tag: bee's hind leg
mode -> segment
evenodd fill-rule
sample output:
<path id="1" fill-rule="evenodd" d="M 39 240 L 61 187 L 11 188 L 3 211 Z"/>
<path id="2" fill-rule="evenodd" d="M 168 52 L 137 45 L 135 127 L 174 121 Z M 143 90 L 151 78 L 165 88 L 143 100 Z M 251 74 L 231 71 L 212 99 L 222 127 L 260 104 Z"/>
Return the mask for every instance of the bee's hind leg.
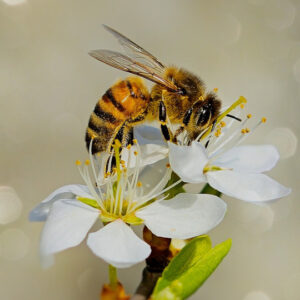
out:
<path id="1" fill-rule="evenodd" d="M 166 141 L 173 141 L 173 135 L 171 131 L 169 129 L 166 122 L 167 118 L 166 108 L 164 103 L 165 102 L 161 101 L 159 107 L 159 121 L 161 125 L 161 131 L 163 136 Z"/>

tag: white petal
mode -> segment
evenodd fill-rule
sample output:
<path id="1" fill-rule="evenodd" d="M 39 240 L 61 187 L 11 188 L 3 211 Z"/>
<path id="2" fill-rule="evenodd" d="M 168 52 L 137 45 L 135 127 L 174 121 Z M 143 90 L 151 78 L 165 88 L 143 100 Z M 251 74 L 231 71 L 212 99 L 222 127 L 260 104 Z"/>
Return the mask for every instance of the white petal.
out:
<path id="1" fill-rule="evenodd" d="M 208 181 L 210 185 L 219 191 L 225 194 L 245 201 L 252 202 L 259 202 L 272 200 L 280 198 L 288 195 L 291 191 L 291 189 L 285 187 L 269 177 L 263 174 L 257 174 L 253 173 L 249 174 L 230 171 L 217 171 L 213 172 L 208 172 L 207 175 Z"/>
<path id="2" fill-rule="evenodd" d="M 163 237 L 172 238 L 185 239 L 197 236 L 208 232 L 221 222 L 226 212 L 226 203 L 218 197 L 212 195 L 183 193 L 170 200 L 164 200 L 159 202 L 155 202 L 151 205 L 147 206 L 136 213 L 138 217 L 143 219 L 145 224 L 155 235 Z"/>
<path id="3" fill-rule="evenodd" d="M 231 168 L 239 172 L 259 173 L 271 170 L 276 164 L 279 158 L 279 154 L 277 150 L 274 146 L 270 145 L 249 145 L 247 146 L 240 146 L 232 148 L 224 153 L 214 160 L 214 158 L 212 164 L 222 167 L 227 168 Z"/>
<path id="4" fill-rule="evenodd" d="M 192 142 L 191 146 L 179 146 L 172 143 L 168 143 L 170 151 L 169 156 L 170 163 L 172 168 L 177 175 L 185 182 L 192 183 L 204 182 L 203 169 L 208 162 L 208 158 L 205 149 L 201 143 L 196 142 Z"/>
<path id="5" fill-rule="evenodd" d="M 87 186 L 78 184 L 74 184 L 70 185 L 62 186 L 53 192 L 45 199 L 32 210 L 29 214 L 29 220 L 32 221 L 37 221 L 37 222 L 46 220 L 50 209 L 53 203 L 57 201 L 57 200 L 66 199 L 74 199 L 77 195 L 80 196 L 89 198 L 93 198 L 90 194 L 88 189 Z"/>
<path id="6" fill-rule="evenodd" d="M 124 268 L 129 267 L 144 260 L 148 257 L 151 252 L 151 249 L 149 245 L 136 236 L 132 229 L 121 220 L 120 219 L 108 224 L 98 231 L 88 235 L 87 243 L 90 248 L 94 254 L 98 256 L 110 264 L 118 268 Z"/>
<path id="7" fill-rule="evenodd" d="M 128 151 L 127 147 L 122 150 L 121 159 L 125 161 L 126 163 L 127 168 L 131 169 L 135 167 L 137 162 L 137 158 L 140 159 L 140 167 L 143 167 L 154 163 L 160 160 L 165 159 L 168 155 L 169 150 L 167 146 L 165 145 L 148 144 L 146 145 L 140 145 L 138 150 L 138 147 L 134 145 Z M 130 164 L 128 166 L 129 156 L 129 152 L 131 152 Z M 134 155 L 134 151 L 140 152 L 138 156 Z"/>
<path id="8" fill-rule="evenodd" d="M 41 235 L 40 250 L 42 256 L 50 255 L 63 250 L 77 245 L 81 243 L 99 215 L 99 211 L 76 200 L 62 200 L 54 203 L 51 209 Z"/>
<path id="9" fill-rule="evenodd" d="M 165 167 L 169 160 L 165 159 L 159 161 L 154 164 L 148 165 L 140 172 L 138 180 L 142 183 L 143 195 L 145 195 L 149 192 L 155 188 L 155 193 L 159 192 L 165 187 L 171 176 L 171 170 L 172 169 Z"/>
<path id="10" fill-rule="evenodd" d="M 159 129 L 152 126 L 143 125 L 141 126 L 136 126 L 134 129 L 134 134 L 137 139 L 139 144 L 141 145 L 148 144 L 153 144 L 162 145 L 166 147 L 166 144 L 162 137 L 161 131 Z"/>

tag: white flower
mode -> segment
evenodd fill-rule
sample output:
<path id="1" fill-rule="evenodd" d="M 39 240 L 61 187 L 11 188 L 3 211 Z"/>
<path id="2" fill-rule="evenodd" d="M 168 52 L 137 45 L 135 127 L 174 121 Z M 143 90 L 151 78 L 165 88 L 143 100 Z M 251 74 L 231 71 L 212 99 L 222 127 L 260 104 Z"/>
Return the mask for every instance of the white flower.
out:
<path id="1" fill-rule="evenodd" d="M 161 237 L 185 239 L 204 234 L 220 223 L 224 216 L 226 209 L 226 205 L 220 198 L 211 195 L 187 194 L 180 194 L 169 200 L 164 200 L 163 194 L 173 186 L 163 189 L 170 178 L 171 170 L 166 164 L 166 160 L 162 160 L 146 167 L 141 172 L 140 166 L 142 162 L 139 154 L 140 148 L 138 152 L 129 150 L 127 163 L 117 158 L 116 163 L 115 175 L 106 177 L 106 183 L 99 182 L 98 169 L 93 160 L 87 162 L 83 166 L 78 163 L 80 172 L 87 185 L 68 185 L 60 188 L 55 191 L 33 210 L 30 214 L 30 221 L 46 221 L 41 236 L 40 248 L 41 256 L 45 257 L 79 244 L 87 237 L 87 244 L 93 253 L 112 265 L 119 268 L 128 267 L 143 260 L 149 256 L 151 249 L 147 243 L 137 237 L 129 225 L 145 224 L 154 234 Z M 97 220 L 101 220 L 105 226 L 98 231 L 89 233 L 91 228 Z M 131 159 L 135 160 L 134 166 L 129 173 L 127 167 L 131 165 Z M 118 149 L 114 148 L 118 158 Z"/>
<path id="2" fill-rule="evenodd" d="M 264 118 L 250 130 L 246 124 L 252 116 L 249 114 L 244 118 L 239 118 L 233 119 L 227 124 L 221 120 L 233 109 L 239 104 L 245 100 L 241 98 L 235 103 L 218 118 L 217 125 L 211 132 L 209 130 L 200 136 L 198 140 L 186 145 L 186 137 L 184 134 L 177 144 L 168 142 L 170 164 L 175 173 L 185 182 L 192 183 L 208 182 L 215 189 L 227 195 L 249 202 L 261 202 L 273 200 L 286 196 L 291 192 L 291 189 L 285 187 L 263 173 L 272 169 L 276 164 L 279 158 L 278 152 L 274 146 L 268 145 L 262 145 L 256 146 L 252 145 L 244 146 L 238 146 L 257 126 L 266 121 Z M 148 139 L 152 141 L 158 138 L 152 138 L 157 134 L 147 128 L 139 128 L 139 134 L 144 140 Z M 242 111 L 241 107 L 239 106 L 240 111 L 234 111 L 240 115 Z"/>

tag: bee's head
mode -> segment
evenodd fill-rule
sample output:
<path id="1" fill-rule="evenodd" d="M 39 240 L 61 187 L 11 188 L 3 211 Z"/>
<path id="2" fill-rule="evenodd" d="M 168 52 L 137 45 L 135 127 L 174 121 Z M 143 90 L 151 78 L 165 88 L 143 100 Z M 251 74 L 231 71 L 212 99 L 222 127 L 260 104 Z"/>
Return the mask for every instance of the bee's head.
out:
<path id="1" fill-rule="evenodd" d="M 194 104 L 193 109 L 193 116 L 192 121 L 194 126 L 202 130 L 211 125 L 213 121 L 217 118 L 220 112 L 221 104 L 220 100 L 217 99 L 215 94 L 214 93 L 210 93 L 205 96 L 205 100 L 199 101 Z"/>

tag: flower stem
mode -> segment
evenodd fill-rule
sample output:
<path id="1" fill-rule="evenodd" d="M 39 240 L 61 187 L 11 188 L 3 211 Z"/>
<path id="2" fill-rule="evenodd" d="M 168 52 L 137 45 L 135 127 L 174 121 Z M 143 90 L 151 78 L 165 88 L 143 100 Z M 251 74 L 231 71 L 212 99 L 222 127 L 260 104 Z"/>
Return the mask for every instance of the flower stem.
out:
<path id="1" fill-rule="evenodd" d="M 110 265 L 109 266 L 109 284 L 112 289 L 116 289 L 117 287 L 118 281 L 117 274 L 117 270 L 114 266 Z"/>
<path id="2" fill-rule="evenodd" d="M 213 188 L 207 183 L 203 188 L 200 193 L 201 194 L 209 194 L 214 195 L 220 197 L 221 197 L 222 193 L 217 190 Z"/>

